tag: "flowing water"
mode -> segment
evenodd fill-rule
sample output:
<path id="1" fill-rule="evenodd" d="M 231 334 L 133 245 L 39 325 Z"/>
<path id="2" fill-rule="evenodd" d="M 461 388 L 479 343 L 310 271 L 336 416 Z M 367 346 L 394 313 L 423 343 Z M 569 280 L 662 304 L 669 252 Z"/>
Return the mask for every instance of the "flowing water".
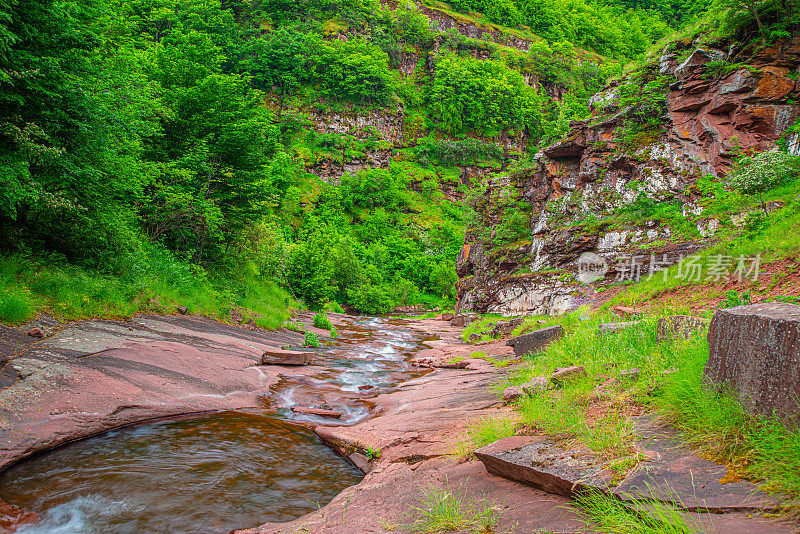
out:
<path id="1" fill-rule="evenodd" d="M 70 444 L 13 467 L 0 475 L 3 500 L 29 510 L 44 511 L 44 523 L 19 531 L 26 534 L 97 533 L 179 533 L 228 532 L 235 528 L 251 527 L 262 523 L 288 521 L 324 505 L 343 489 L 359 481 L 362 475 L 322 443 L 308 430 L 273 418 L 237 413 L 222 413 L 188 420 L 162 422 L 123 429 Z"/>
<path id="2" fill-rule="evenodd" d="M 422 373 L 406 361 L 420 345 L 419 335 L 403 328 L 400 320 L 365 318 L 341 328 L 337 344 L 320 355 L 325 364 L 312 374 L 286 374 L 261 401 L 264 414 L 223 413 L 125 428 L 63 446 L 19 463 L 0 474 L 0 499 L 41 514 L 44 521 L 20 530 L 19 534 L 219 533 L 266 523 L 289 521 L 325 505 L 343 489 L 360 481 L 361 473 L 319 441 L 313 433 L 295 423 L 352 424 L 369 416 L 369 398 L 392 389 L 399 383 Z M 332 409 L 343 414 L 341 420 L 291 412 L 291 406 L 298 404 Z"/>

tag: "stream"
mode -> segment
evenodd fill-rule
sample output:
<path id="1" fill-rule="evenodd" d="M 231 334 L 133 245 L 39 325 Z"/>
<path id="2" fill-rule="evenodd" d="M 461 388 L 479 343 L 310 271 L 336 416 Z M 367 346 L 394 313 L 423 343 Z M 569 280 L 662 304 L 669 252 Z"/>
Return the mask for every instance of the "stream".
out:
<path id="1" fill-rule="evenodd" d="M 245 412 L 225 412 L 126 427 L 68 444 L 24 460 L 0 473 L 0 500 L 41 514 L 42 522 L 19 529 L 18 534 L 137 533 L 219 533 L 266 523 L 290 521 L 329 503 L 343 489 L 359 482 L 363 474 L 323 444 L 307 426 L 356 423 L 370 416 L 369 399 L 425 372 L 407 362 L 420 346 L 422 335 L 403 327 L 403 320 L 387 318 L 354 318 L 350 324 L 340 327 L 335 346 L 326 348 L 318 357 L 325 363 L 310 374 L 285 372 L 277 384 L 258 399 L 260 406 Z M 342 414 L 340 419 L 291 412 L 291 406 L 299 404 L 333 410 Z"/>

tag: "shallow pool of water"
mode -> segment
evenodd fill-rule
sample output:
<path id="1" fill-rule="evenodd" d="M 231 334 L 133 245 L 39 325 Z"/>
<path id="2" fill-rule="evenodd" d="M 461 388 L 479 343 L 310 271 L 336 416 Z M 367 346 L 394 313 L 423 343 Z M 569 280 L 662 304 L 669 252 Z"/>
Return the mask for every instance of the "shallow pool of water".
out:
<path id="1" fill-rule="evenodd" d="M 123 429 L 63 446 L 14 466 L 0 474 L 0 499 L 41 514 L 45 518 L 40 524 L 21 530 L 18 534 L 125 533 L 219 533 L 269 522 L 289 521 L 326 504 L 343 489 L 358 482 L 362 474 L 319 441 L 312 432 L 276 419 L 237 413 L 224 413 L 177 421 L 167 421 Z"/>

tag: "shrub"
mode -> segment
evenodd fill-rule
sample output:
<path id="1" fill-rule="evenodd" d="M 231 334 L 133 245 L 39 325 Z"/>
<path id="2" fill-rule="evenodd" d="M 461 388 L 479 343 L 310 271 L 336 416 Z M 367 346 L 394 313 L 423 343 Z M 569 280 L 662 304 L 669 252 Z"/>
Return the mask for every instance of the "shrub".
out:
<path id="1" fill-rule="evenodd" d="M 305 331 L 304 346 L 313 347 L 319 347 L 320 343 L 319 339 L 316 333 L 309 331 Z"/>
<path id="2" fill-rule="evenodd" d="M 326 313 L 322 312 L 323 313 L 318 313 L 314 315 L 313 319 L 313 323 L 315 327 L 325 329 L 331 329 L 332 325 Z"/>
<path id="3" fill-rule="evenodd" d="M 348 292 L 348 304 L 354 309 L 363 313 L 379 315 L 387 313 L 393 309 L 396 305 L 389 286 L 376 286 L 367 284 L 363 284 Z"/>
<path id="4" fill-rule="evenodd" d="M 796 176 L 800 165 L 800 158 L 778 151 L 772 152 L 763 152 L 755 156 L 741 158 L 737 164 L 737 168 L 727 176 L 728 187 L 733 190 L 752 195 L 762 193 L 789 182 Z"/>

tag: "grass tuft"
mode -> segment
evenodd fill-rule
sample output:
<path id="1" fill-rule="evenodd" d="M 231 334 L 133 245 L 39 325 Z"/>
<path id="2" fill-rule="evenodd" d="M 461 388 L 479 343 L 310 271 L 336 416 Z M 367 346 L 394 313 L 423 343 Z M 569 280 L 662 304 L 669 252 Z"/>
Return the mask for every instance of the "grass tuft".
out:
<path id="1" fill-rule="evenodd" d="M 472 501 L 466 498 L 465 493 L 460 488 L 455 491 L 448 488 L 438 488 L 430 484 L 423 494 L 421 504 L 415 510 L 418 518 L 411 527 L 411 531 L 424 533 L 455 532 L 490 533 L 495 531 L 499 515 L 493 504 L 487 501 Z"/>
<path id="2" fill-rule="evenodd" d="M 652 500 L 640 501 L 635 509 L 631 508 L 615 497 L 598 492 L 594 492 L 576 497 L 575 505 L 584 512 L 586 525 L 590 528 L 599 527 L 602 532 L 613 534 L 628 534 L 636 532 L 651 534 L 692 534 L 702 532 L 701 528 L 692 518 L 670 506 L 661 502 Z"/>

